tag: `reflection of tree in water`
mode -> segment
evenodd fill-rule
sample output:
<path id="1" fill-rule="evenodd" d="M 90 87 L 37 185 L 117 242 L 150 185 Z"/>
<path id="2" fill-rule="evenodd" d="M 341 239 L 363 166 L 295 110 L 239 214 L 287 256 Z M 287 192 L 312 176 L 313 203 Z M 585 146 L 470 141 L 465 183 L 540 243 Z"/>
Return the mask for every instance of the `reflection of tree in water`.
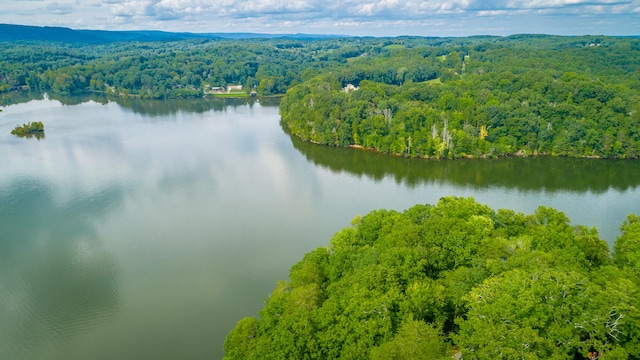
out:
<path id="1" fill-rule="evenodd" d="M 49 93 L 33 91 L 14 91 L 0 96 L 0 106 L 5 106 L 26 103 L 35 100 L 43 100 L 47 98 L 58 101 L 64 105 L 76 105 L 91 101 L 97 102 L 105 105 L 108 101 L 106 94 L 92 93 L 80 93 L 72 95 L 49 94 Z"/>
<path id="2" fill-rule="evenodd" d="M 248 105 L 252 106 L 258 102 L 263 106 L 278 106 L 280 99 L 279 97 L 258 98 L 223 98 L 189 99 L 151 100 L 131 98 L 121 98 L 99 93 L 91 93 L 87 92 L 72 95 L 46 94 L 49 99 L 58 101 L 64 105 L 76 105 L 91 101 L 102 104 L 106 104 L 110 101 L 116 102 L 120 106 L 133 112 L 149 116 L 164 116 L 174 114 L 181 112 L 194 113 L 204 113 L 210 111 L 224 111 L 230 107 L 236 107 Z M 44 100 L 45 93 L 29 92 L 13 92 L 10 96 L 0 97 L 0 105 L 5 106 L 13 104 L 25 103 L 32 100 Z"/>
<path id="3" fill-rule="evenodd" d="M 166 100 L 114 99 L 114 101 L 124 108 L 129 109 L 134 112 L 148 116 L 164 116 L 174 114 L 181 112 L 194 113 L 203 113 L 211 111 L 225 111 L 232 107 L 253 106 L 258 102 L 264 106 L 277 106 L 279 103 L 279 98 L 263 98 L 259 99 L 253 98 L 209 98 L 205 99 L 174 99 Z"/>
<path id="4" fill-rule="evenodd" d="M 34 133 L 29 133 L 22 135 L 16 135 L 21 138 L 25 138 L 29 139 L 34 138 L 38 140 L 44 139 L 45 137 L 45 133 L 43 132 L 38 132 Z"/>
<path id="5" fill-rule="evenodd" d="M 0 193 L 0 358 L 40 358 L 41 351 L 92 328 L 113 316 L 118 311 L 119 303 L 117 269 L 115 262 L 98 241 L 92 222 L 114 207 L 122 196 L 119 190 L 106 191 L 89 198 L 76 198 L 61 205 L 56 203 L 50 188 L 40 182 L 22 181 L 11 186 L 11 193 Z"/>
<path id="6" fill-rule="evenodd" d="M 26 91 L 13 91 L 8 93 L 0 94 L 0 106 L 6 106 L 19 104 L 28 102 L 34 100 L 44 100 L 44 93 L 37 93 Z"/>
<path id="7" fill-rule="evenodd" d="M 618 190 L 624 190 L 640 186 L 640 162 L 635 160 L 589 159 L 554 157 L 542 157 L 487 159 L 432 160 L 410 159 L 355 149 L 331 147 L 303 141 L 296 136 L 290 135 L 293 146 L 315 164 L 329 169 L 335 172 L 346 172 L 361 176 L 366 176 L 375 180 L 381 180 L 386 177 L 393 177 L 397 182 L 413 186 L 430 183 L 447 184 L 483 188 L 495 186 L 525 190 L 542 191 L 570 191 L 581 192 L 590 191 L 598 193 L 606 191 L 611 188 Z"/>

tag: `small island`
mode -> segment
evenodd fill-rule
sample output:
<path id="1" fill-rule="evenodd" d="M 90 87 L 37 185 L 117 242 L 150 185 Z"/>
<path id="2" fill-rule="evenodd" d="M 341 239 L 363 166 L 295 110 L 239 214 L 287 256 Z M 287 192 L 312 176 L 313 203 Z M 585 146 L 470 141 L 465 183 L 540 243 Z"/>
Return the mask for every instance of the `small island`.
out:
<path id="1" fill-rule="evenodd" d="M 28 137 L 26 138 L 35 137 L 38 139 L 44 138 L 44 126 L 42 122 L 30 122 L 21 126 L 17 125 L 10 133 L 19 137 Z"/>

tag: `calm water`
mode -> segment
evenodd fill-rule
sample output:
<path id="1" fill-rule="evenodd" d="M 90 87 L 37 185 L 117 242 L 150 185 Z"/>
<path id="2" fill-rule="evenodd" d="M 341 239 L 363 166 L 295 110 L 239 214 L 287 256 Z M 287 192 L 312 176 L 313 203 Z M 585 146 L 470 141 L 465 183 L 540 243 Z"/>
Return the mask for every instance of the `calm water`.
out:
<path id="1" fill-rule="evenodd" d="M 446 195 L 472 196 L 494 208 L 510 208 L 530 214 L 540 204 L 564 210 L 574 223 L 598 227 L 603 238 L 613 242 L 627 213 L 640 213 L 640 162 L 535 158 L 474 161 L 419 161 L 387 157 L 363 151 L 315 146 L 290 137 L 280 128 L 277 104 L 236 101 L 99 102 L 74 99 L 59 102 L 46 99 L 2 107 L 0 115 L 0 359 L 221 359 L 224 337 L 241 317 L 255 315 L 278 280 L 287 277 L 288 269 L 308 251 L 327 244 L 332 234 L 349 225 L 353 216 L 381 208 L 403 210 L 417 203 L 434 203 Z M 15 125 L 30 121 L 43 121 L 47 133 L 44 139 L 20 139 L 8 134 Z"/>

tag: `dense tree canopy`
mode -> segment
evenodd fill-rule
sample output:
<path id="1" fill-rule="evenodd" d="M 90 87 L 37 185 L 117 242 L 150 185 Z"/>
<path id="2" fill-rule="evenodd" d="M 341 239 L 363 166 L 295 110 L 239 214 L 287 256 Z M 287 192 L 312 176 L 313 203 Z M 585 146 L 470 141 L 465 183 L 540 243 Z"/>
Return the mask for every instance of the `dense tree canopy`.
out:
<path id="1" fill-rule="evenodd" d="M 19 89 L 63 95 L 81 91 L 104 93 L 110 96 L 150 98 L 194 98 L 206 96 L 208 90 L 234 84 L 262 96 L 287 93 L 282 102 L 281 113 L 283 122 L 293 134 L 305 140 L 335 146 L 356 146 L 408 157 L 447 158 L 542 154 L 596 157 L 639 158 L 640 151 L 640 38 L 592 36 L 566 37 L 535 35 L 518 35 L 506 37 L 430 38 L 421 37 L 301 39 L 197 39 L 168 42 L 115 42 L 104 44 L 29 42 L 3 42 L 0 48 L 0 94 Z"/>
<path id="2" fill-rule="evenodd" d="M 283 100 L 281 108 L 282 120 L 294 135 L 310 141 L 333 146 L 358 146 L 386 153 L 412 157 L 447 158 L 542 154 L 599 157 L 640 158 L 640 40 L 603 38 L 564 44 L 549 38 L 523 37 L 506 40 L 501 38 L 474 45 L 453 47 L 446 46 L 428 51 L 424 48 L 395 48 L 377 56 L 354 60 L 340 72 L 326 73 L 291 88 Z M 368 73 L 362 68 L 387 69 L 387 73 Z"/>
<path id="3" fill-rule="evenodd" d="M 417 205 L 403 212 L 379 210 L 354 219 L 351 227 L 341 230 L 331 240 L 330 245 L 307 253 L 302 261 L 292 267 L 289 280 L 280 282 L 267 301 L 258 318 L 243 318 L 228 336 L 225 345 L 225 359 L 424 359 L 450 358 L 457 353 L 469 359 L 583 359 L 596 355 L 609 359 L 640 358 L 640 282 L 638 274 L 640 234 L 638 217 L 632 214 L 623 225 L 612 258 L 606 242 L 600 239 L 596 229 L 570 225 L 569 218 L 556 210 L 540 206 L 531 216 L 502 209 L 496 212 L 470 198 L 447 197 L 432 205 Z"/>
<path id="4" fill-rule="evenodd" d="M 202 97 L 208 87 L 223 87 L 230 84 L 241 85 L 248 91 L 254 90 L 260 95 L 284 94 L 287 88 L 325 71 L 333 71 L 347 65 L 350 60 L 357 57 L 388 58 L 388 53 L 383 52 L 384 47 L 398 43 L 421 45 L 429 44 L 456 43 L 462 41 L 457 39 L 400 38 L 396 39 L 370 38 L 334 38 L 326 39 L 256 38 L 252 39 L 195 39 L 179 41 L 128 41 L 100 44 L 48 42 L 44 41 L 5 41 L 0 43 L 0 94 L 15 90 L 44 91 L 62 95 L 81 91 L 104 92 L 118 96 L 133 96 L 145 98 L 189 98 Z M 399 78 L 394 70 L 390 71 L 383 68 L 390 60 L 383 60 L 371 64 L 359 66 L 351 70 L 338 70 L 345 81 L 355 81 L 361 77 L 392 82 Z M 412 62 L 406 76 L 419 81 L 435 77 L 434 72 L 427 73 L 419 66 L 413 69 Z"/>
<path id="5" fill-rule="evenodd" d="M 322 51 L 322 45 L 310 41 L 305 48 L 291 47 L 289 43 L 299 43 L 292 40 L 255 39 L 251 40 L 196 40 L 169 42 L 129 42 L 98 45 L 33 42 L 4 42 L 0 52 L 0 93 L 15 89 L 27 89 L 33 91 L 45 91 L 60 94 L 82 91 L 104 92 L 119 96 L 135 96 L 145 98 L 185 98 L 202 97 L 207 87 L 223 87 L 230 84 L 242 85 L 249 90 L 255 89 L 260 95 L 283 94 L 289 85 L 301 81 L 300 75 L 303 70 L 314 66 L 314 51 Z M 322 62 L 328 64 L 334 61 L 327 58 Z"/>

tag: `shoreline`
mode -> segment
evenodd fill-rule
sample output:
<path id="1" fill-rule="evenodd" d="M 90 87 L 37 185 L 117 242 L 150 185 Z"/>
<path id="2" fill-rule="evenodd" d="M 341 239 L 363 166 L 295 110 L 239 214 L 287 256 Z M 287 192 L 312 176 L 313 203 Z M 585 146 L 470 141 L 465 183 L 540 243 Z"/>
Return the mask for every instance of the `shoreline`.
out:
<path id="1" fill-rule="evenodd" d="M 361 145 L 353 144 L 345 146 L 337 146 L 326 144 L 311 140 L 305 139 L 295 134 L 291 134 L 303 141 L 318 145 L 330 147 L 347 148 L 371 152 L 396 157 L 400 157 L 410 159 L 437 160 L 451 160 L 474 159 L 490 159 L 513 158 L 538 157 L 560 157 L 580 159 L 617 160 L 640 160 L 639 158 L 621 157 L 604 157 L 596 155 L 585 155 L 581 156 L 575 155 L 561 155 L 550 153 L 541 153 L 535 152 L 531 153 L 521 150 L 512 153 L 500 155 L 467 155 L 460 157 L 446 157 L 410 156 L 406 154 L 400 154 L 386 153 L 373 148 L 368 148 Z"/>

